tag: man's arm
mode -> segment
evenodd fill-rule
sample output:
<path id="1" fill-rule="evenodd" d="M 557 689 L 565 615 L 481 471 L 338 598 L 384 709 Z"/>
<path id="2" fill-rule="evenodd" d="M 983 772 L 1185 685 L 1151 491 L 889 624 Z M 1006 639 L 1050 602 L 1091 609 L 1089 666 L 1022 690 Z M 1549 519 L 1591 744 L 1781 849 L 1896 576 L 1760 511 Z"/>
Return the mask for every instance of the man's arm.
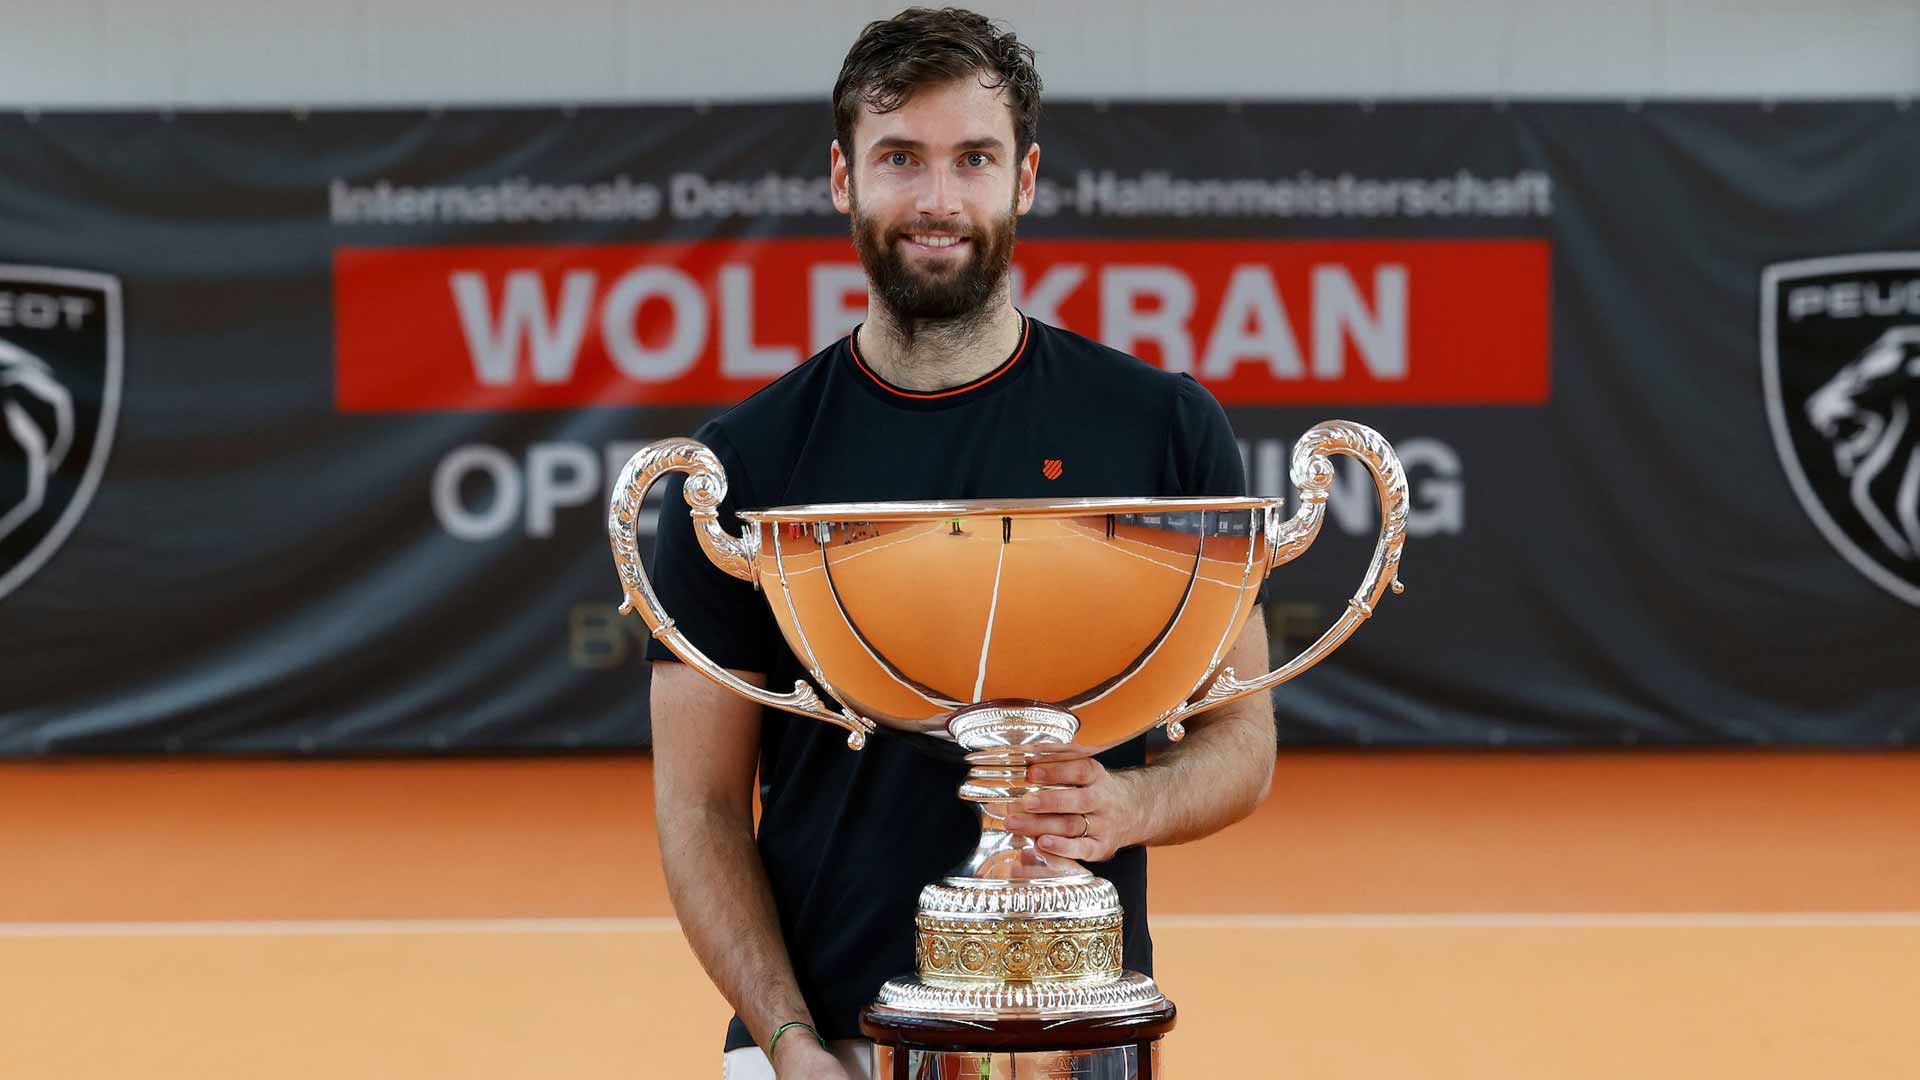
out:
<path id="1" fill-rule="evenodd" d="M 1126 846 L 1176 844 L 1204 837 L 1249 815 L 1268 794 L 1276 753 L 1274 721 L 1270 697 L 1261 693 L 1219 707 L 1188 720 L 1188 737 L 1160 752 L 1141 768 L 1110 771 L 1092 757 L 1058 761 L 1033 767 L 1028 775 L 1037 782 L 1069 786 L 1028 795 L 1021 812 L 1008 815 L 1008 830 L 1036 837 L 1042 848 L 1081 861 L 1102 861 Z M 1264 613 L 1256 606 L 1225 661 L 1244 679 L 1269 670 Z"/>
<path id="2" fill-rule="evenodd" d="M 655 662 L 652 667 L 653 746 L 657 829 L 669 892 L 684 933 L 709 976 L 763 1049 L 780 1024 L 795 1020 L 814 1023 L 799 990 L 783 940 L 774 902 L 754 839 L 752 796 L 760 736 L 759 706 L 737 696 L 676 662 Z M 794 1029 L 781 1036 L 773 1063 L 779 1076 L 844 1080 L 846 1071 L 804 1030 Z M 741 679 L 764 686 L 762 675 L 735 670 Z"/>

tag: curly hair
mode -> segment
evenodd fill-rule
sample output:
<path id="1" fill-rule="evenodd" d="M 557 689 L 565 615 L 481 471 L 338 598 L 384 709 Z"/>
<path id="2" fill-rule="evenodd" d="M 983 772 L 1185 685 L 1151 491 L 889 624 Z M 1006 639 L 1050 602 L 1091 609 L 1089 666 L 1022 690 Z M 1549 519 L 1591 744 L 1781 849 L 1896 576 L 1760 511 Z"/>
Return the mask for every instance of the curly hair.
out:
<path id="1" fill-rule="evenodd" d="M 900 108 L 919 88 L 968 76 L 980 76 L 984 87 L 1005 89 L 1013 115 L 1016 159 L 1036 140 L 1042 87 L 1033 50 L 983 15 L 955 7 L 936 9 L 914 7 L 902 11 L 893 18 L 869 23 L 851 47 L 832 92 L 835 133 L 844 153 L 853 153 L 852 133 L 855 121 L 863 107 L 883 114 Z"/>

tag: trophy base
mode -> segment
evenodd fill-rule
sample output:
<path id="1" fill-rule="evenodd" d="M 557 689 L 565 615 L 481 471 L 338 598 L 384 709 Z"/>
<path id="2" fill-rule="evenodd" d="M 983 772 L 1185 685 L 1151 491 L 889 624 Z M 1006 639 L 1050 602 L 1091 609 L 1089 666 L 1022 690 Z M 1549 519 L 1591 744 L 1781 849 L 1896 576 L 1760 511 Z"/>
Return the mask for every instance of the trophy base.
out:
<path id="1" fill-rule="evenodd" d="M 1168 1004 L 1153 979 L 1140 973 L 1128 971 L 1115 978 L 1093 982 L 981 982 L 970 985 L 942 985 L 911 976 L 888 980 L 870 1009 L 883 1018 L 900 1018 L 903 1022 L 961 1020 L 971 1023 L 1032 1020 L 1056 1023 L 1150 1012 Z"/>
<path id="2" fill-rule="evenodd" d="M 1158 1040 L 1173 1028 L 1177 1014 L 1173 1004 L 1155 991 L 1156 1004 L 1128 1010 L 1080 1016 L 983 1019 L 901 1012 L 882 1004 L 869 1005 L 861 1014 L 861 1029 L 876 1045 L 874 1080 L 1012 1080 L 1017 1077 L 1041 1076 L 1077 1080 L 1163 1080 L 1158 1057 Z"/>

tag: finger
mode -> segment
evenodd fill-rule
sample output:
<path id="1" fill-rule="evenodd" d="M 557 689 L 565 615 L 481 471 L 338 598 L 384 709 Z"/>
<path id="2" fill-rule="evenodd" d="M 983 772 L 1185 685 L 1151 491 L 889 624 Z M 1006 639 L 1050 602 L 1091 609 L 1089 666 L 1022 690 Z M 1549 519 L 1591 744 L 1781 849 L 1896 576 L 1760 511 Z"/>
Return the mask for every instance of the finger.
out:
<path id="1" fill-rule="evenodd" d="M 1025 748 L 1033 762 L 1044 762 L 1088 758 L 1099 752 L 1093 747 L 1076 743 L 1063 743 L 1061 744 L 1038 744 Z"/>
<path id="2" fill-rule="evenodd" d="M 1009 813 L 1004 822 L 1008 831 L 1035 837 L 1050 835 L 1072 837 L 1084 831 L 1091 831 L 1090 821 L 1084 825 L 1081 814 L 1039 814 Z"/>
<path id="3" fill-rule="evenodd" d="M 1098 809 L 1099 794 L 1096 789 L 1084 787 L 1068 787 L 1032 792 L 1023 797 L 1018 807 L 1021 812 L 1045 814 L 1068 814 L 1091 813 Z"/>
<path id="4" fill-rule="evenodd" d="M 1106 775 L 1106 770 L 1098 761 L 1091 758 L 1082 758 L 1038 764 L 1029 768 L 1028 779 L 1036 783 L 1086 786 Z"/>
<path id="5" fill-rule="evenodd" d="M 1107 850 L 1104 842 L 1093 836 L 1076 838 L 1052 835 L 1039 837 L 1037 843 L 1043 850 L 1079 861 L 1100 861 L 1111 856 L 1112 852 Z"/>

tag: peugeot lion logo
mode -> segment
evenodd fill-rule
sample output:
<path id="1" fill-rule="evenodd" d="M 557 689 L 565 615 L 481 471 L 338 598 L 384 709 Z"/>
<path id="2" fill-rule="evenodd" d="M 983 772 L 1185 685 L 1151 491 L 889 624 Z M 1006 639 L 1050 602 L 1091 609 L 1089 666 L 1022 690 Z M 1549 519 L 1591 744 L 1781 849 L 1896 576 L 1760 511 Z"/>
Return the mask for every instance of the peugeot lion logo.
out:
<path id="1" fill-rule="evenodd" d="M 1831 257 L 1777 265 L 1763 272 L 1762 357 L 1767 404 L 1777 447 L 1790 482 L 1815 525 L 1856 569 L 1903 600 L 1920 606 L 1920 252 Z"/>
<path id="2" fill-rule="evenodd" d="M 120 283 L 111 276 L 76 270 L 0 265 L 0 599 L 23 585 L 52 557 L 86 512 L 105 467 L 118 412 L 122 361 Z"/>
<path id="3" fill-rule="evenodd" d="M 0 505 L 0 541 L 4 539 L 44 506 L 49 475 L 60 466 L 71 446 L 73 435 L 73 409 L 71 396 L 43 361 L 10 344 L 0 340 L 0 419 L 19 461 L 9 463 L 9 483 L 0 486 L 0 492 L 19 491 L 11 505 Z"/>
<path id="4" fill-rule="evenodd" d="M 1913 560 L 1920 551 L 1920 440 L 1912 426 L 1912 411 L 1920 396 L 1920 325 L 1891 329 L 1809 398 L 1804 409 L 1814 428 L 1832 444 L 1837 471 L 1847 480 L 1847 495 L 1854 509 L 1890 551 L 1904 559 Z M 1884 477 L 1893 483 L 1892 518 L 1886 512 L 1888 501 L 1875 492 L 1875 483 Z"/>

